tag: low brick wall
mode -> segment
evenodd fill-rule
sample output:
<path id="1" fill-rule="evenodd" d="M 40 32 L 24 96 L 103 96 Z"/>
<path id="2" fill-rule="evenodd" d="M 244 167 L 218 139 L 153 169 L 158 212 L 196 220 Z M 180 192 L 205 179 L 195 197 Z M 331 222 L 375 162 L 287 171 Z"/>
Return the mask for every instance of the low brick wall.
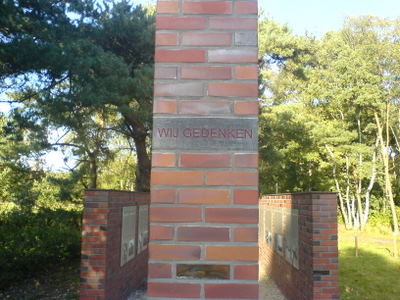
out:
<path id="1" fill-rule="evenodd" d="M 266 281 L 272 278 L 286 297 L 291 300 L 332 299 L 339 299 L 338 260 L 337 229 L 337 204 L 336 193 L 312 192 L 308 193 L 272 195 L 264 196 L 260 201 L 259 245 L 260 249 L 260 281 Z"/>
<path id="2" fill-rule="evenodd" d="M 138 234 L 139 222 L 139 217 L 134 220 L 135 232 L 135 242 L 134 251 L 136 254 L 133 258 L 122 265 L 121 258 L 121 248 L 123 213 L 123 208 L 129 207 L 131 212 L 136 212 L 136 216 L 139 216 L 139 208 L 145 206 L 148 213 L 149 199 L 149 194 L 132 192 L 105 190 L 85 190 L 85 196 L 82 234 L 81 273 L 80 300 L 121 300 L 125 299 L 136 289 L 140 286 L 147 276 L 148 252 L 148 247 L 138 252 L 138 244 L 139 238 Z M 148 215 L 147 217 L 147 232 L 148 230 Z"/>

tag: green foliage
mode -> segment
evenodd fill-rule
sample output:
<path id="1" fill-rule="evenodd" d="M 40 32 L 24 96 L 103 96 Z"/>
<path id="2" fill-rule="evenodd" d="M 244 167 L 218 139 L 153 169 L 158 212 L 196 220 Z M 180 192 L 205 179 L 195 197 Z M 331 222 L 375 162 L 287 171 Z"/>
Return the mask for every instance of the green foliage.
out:
<path id="1" fill-rule="evenodd" d="M 64 263 L 69 260 L 79 257 L 80 253 L 80 245 L 81 229 L 80 225 L 81 215 L 81 209 L 75 209 L 67 210 L 59 209 L 42 209 L 35 213 L 25 211 L 17 210 L 7 213 L 0 214 L 0 263 L 1 267 L 0 278 L 0 287 L 5 288 L 14 282 L 31 276 L 37 272 L 52 268 L 56 265 Z"/>
<path id="2" fill-rule="evenodd" d="M 347 227 L 364 227 L 368 218 L 370 207 L 380 212 L 387 203 L 392 215 L 393 228 L 396 233 L 398 229 L 394 203 L 400 194 L 398 181 L 400 152 L 399 136 L 400 104 L 399 100 L 400 82 L 399 53 L 400 45 L 398 41 L 400 26 L 399 20 L 384 20 L 374 17 L 347 18 L 342 30 L 327 33 L 321 40 L 308 36 L 295 36 L 288 27 L 267 19 L 260 20 L 260 59 L 262 94 L 264 105 L 261 121 L 260 143 L 261 147 L 261 193 L 277 191 L 294 191 L 322 189 L 338 191 L 339 205 Z"/>
<path id="3" fill-rule="evenodd" d="M 69 132 L 73 142 L 57 141 L 66 146 L 74 147 L 74 151 L 81 161 L 79 168 L 84 169 L 90 180 L 82 180 L 91 188 L 96 188 L 98 167 L 103 158 L 109 160 L 108 142 L 111 131 L 130 140 L 137 155 L 136 186 L 137 190 L 149 190 L 150 163 L 148 143 L 150 139 L 153 77 L 154 33 L 154 16 L 141 6 L 135 7 L 125 0 L 115 2 L 105 1 L 103 6 L 96 6 L 95 1 L 89 0 L 71 1 L 6 1 L 5 5 L 6 9 L 0 11 L 0 54 L 0 83 L 10 100 L 19 104 L 14 113 L 19 116 L 19 125 L 24 125 L 29 128 L 42 126 L 45 133 L 50 125 L 57 128 L 62 128 Z M 41 135 L 42 140 L 46 142 L 46 136 Z"/>
<path id="4" fill-rule="evenodd" d="M 317 138 L 315 132 L 319 125 L 319 120 L 308 112 L 306 107 L 300 103 L 291 103 L 283 105 L 264 107 L 260 120 L 260 154 L 261 158 L 260 169 L 260 190 L 262 194 L 281 192 L 299 192 L 304 191 L 327 190 L 331 189 L 332 181 L 326 180 L 327 170 L 321 156 Z"/>
<path id="5" fill-rule="evenodd" d="M 132 153 L 128 152 L 124 153 L 122 151 L 115 159 L 104 162 L 100 166 L 101 172 L 98 181 L 99 188 L 106 189 L 122 190 L 133 191 L 135 187 L 134 182 L 131 178 L 135 178 L 135 159 Z"/>

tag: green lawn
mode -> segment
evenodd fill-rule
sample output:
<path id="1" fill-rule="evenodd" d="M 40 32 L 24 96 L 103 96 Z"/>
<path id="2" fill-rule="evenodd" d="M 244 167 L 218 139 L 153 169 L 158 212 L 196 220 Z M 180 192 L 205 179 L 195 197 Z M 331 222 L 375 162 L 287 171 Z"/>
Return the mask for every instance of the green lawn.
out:
<path id="1" fill-rule="evenodd" d="M 395 259 L 392 255 L 393 247 L 392 238 L 390 234 L 385 235 L 381 234 L 361 233 L 359 237 L 359 256 L 355 258 L 354 243 L 354 234 L 341 228 L 339 235 L 339 248 L 340 252 L 339 257 L 341 299 L 362 300 L 400 300 L 400 258 Z"/>

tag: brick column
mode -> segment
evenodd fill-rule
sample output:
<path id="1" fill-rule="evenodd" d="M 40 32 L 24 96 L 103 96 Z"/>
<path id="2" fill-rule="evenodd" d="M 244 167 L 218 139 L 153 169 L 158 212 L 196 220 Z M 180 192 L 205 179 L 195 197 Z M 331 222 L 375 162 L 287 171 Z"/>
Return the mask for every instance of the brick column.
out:
<path id="1" fill-rule="evenodd" d="M 148 299 L 175 299 L 184 298 L 207 299 L 258 299 L 258 256 L 257 233 L 258 216 L 257 125 L 258 108 L 257 61 L 257 1 L 157 1 L 154 106 L 153 153 L 152 163 L 150 226 L 150 248 L 148 290 Z"/>
<path id="2" fill-rule="evenodd" d="M 287 299 L 294 300 L 339 299 L 338 257 L 337 194 L 330 192 L 309 192 L 305 193 L 269 195 L 263 197 L 260 201 L 260 236 L 259 240 L 260 254 L 261 282 L 273 279 Z M 286 249 L 293 248 L 298 249 L 297 264 L 287 257 Z M 283 235 L 283 251 L 277 251 L 276 235 Z"/>
<path id="3" fill-rule="evenodd" d="M 147 266 L 148 252 L 147 247 L 144 249 L 139 249 L 138 245 L 139 229 L 139 207 L 144 207 L 149 205 L 149 193 L 143 193 L 107 190 L 98 190 L 92 189 L 85 191 L 84 209 L 82 235 L 80 300 L 108 300 L 125 299 L 141 285 L 146 278 L 147 274 Z M 133 207 L 136 212 L 136 216 L 135 221 L 137 230 L 134 230 L 135 240 L 135 244 L 134 257 L 121 266 L 121 247 L 123 215 L 123 207 Z"/>

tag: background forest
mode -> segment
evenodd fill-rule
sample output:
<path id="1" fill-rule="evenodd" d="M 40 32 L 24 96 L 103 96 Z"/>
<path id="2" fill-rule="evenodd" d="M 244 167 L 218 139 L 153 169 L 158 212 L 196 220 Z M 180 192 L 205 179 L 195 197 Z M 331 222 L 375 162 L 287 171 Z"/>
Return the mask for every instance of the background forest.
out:
<path id="1" fill-rule="evenodd" d="M 154 35 L 154 8 L 131 5 L 129 1 L 106 1 L 101 5 L 91 0 L 30 0 L 26 1 L 6 0 L 0 4 L 0 96 L 0 197 L 0 287 L 5 287 L 36 272 L 79 258 L 82 193 L 83 188 L 98 188 L 148 191 L 150 173 Z M 261 194 L 320 190 L 337 191 L 341 221 L 347 229 L 399 234 L 398 219 L 400 198 L 400 20 L 385 20 L 370 16 L 346 19 L 341 30 L 329 32 L 321 38 L 294 35 L 288 27 L 260 15 L 259 30 L 260 101 L 260 190 Z M 52 171 L 44 154 L 57 150 L 64 155 L 62 170 Z"/>

